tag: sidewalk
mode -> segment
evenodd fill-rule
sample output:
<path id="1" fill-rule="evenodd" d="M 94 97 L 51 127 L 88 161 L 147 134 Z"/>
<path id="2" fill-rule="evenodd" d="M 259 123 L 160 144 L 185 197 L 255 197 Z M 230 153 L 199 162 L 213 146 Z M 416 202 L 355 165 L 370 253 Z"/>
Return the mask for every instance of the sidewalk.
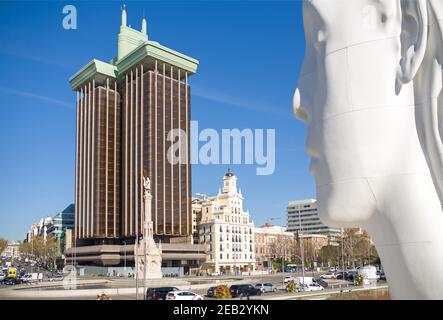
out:
<path id="1" fill-rule="evenodd" d="M 355 292 L 373 290 L 384 289 L 388 289 L 388 285 L 379 285 L 381 286 L 355 287 L 351 287 L 340 289 L 328 289 L 320 291 L 308 292 L 302 292 L 291 294 L 287 293 L 283 295 L 273 296 L 268 298 L 264 295 L 260 296 L 253 300 L 295 300 L 303 298 L 312 297 L 318 297 L 327 296 L 332 294 L 336 294 L 344 292 Z"/>

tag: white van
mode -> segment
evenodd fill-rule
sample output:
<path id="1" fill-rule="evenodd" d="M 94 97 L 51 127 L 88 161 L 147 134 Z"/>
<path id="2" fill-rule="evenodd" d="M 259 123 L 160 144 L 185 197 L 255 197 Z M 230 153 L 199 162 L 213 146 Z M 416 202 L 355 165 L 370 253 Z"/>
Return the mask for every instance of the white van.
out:
<path id="1" fill-rule="evenodd" d="M 377 282 L 377 281 L 379 277 L 377 274 L 377 270 L 375 266 L 369 265 L 363 267 L 358 269 L 358 275 L 361 275 L 365 281 L 366 284 Z"/>
<path id="2" fill-rule="evenodd" d="M 309 277 L 305 276 L 303 280 L 303 277 L 298 277 L 297 280 L 299 284 L 305 283 L 304 284 L 308 285 L 312 283 L 314 283 L 314 279 L 313 277 Z"/>

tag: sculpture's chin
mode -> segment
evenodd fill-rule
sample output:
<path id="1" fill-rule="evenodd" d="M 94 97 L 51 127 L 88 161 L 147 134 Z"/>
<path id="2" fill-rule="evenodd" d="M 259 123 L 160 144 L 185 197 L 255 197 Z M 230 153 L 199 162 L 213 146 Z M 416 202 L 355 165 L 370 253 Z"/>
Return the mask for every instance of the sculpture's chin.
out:
<path id="1" fill-rule="evenodd" d="M 343 227 L 362 227 L 375 211 L 376 203 L 366 179 L 356 179 L 346 181 L 326 184 L 321 186 L 317 186 L 317 200 L 319 216 L 321 220 L 325 225 L 338 228 Z"/>

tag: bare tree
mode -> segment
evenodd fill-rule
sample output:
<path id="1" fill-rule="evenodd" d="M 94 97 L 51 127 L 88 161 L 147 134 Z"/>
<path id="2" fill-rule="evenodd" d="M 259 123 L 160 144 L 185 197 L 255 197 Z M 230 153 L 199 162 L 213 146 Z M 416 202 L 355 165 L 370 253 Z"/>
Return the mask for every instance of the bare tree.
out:
<path id="1" fill-rule="evenodd" d="M 2 238 L 0 238 L 0 256 L 6 248 L 7 247 L 8 241 Z"/>
<path id="2" fill-rule="evenodd" d="M 51 270 L 55 264 L 56 259 L 58 255 L 58 242 L 56 238 L 52 236 L 45 237 L 46 239 L 42 236 L 36 236 L 38 237 L 33 237 L 31 241 L 20 244 L 20 251 L 23 256 L 30 258 L 35 261 L 38 266 L 46 269 Z"/>

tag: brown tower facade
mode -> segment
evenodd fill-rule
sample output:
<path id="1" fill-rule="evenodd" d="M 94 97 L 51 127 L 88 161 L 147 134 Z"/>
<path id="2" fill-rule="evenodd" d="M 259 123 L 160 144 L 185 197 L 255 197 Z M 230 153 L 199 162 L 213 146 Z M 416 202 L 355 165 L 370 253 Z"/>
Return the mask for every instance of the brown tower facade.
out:
<path id="1" fill-rule="evenodd" d="M 120 233 L 120 109 L 120 95 L 117 91 L 115 82 L 110 82 L 108 78 L 103 85 L 97 84 L 95 80 L 85 83 L 78 92 L 77 115 L 76 160 L 76 210 L 76 221 L 75 236 L 79 239 L 95 237 L 117 237 Z"/>
<path id="2" fill-rule="evenodd" d="M 191 196 L 191 178 L 189 160 L 190 95 L 190 88 L 187 82 L 187 72 L 155 59 L 153 69 L 149 69 L 149 65 L 140 65 L 125 74 L 122 89 L 122 120 L 123 124 L 122 139 L 123 150 L 122 159 L 122 206 L 123 210 L 122 221 L 122 236 L 127 237 L 132 237 L 140 234 L 143 224 L 141 211 L 142 207 L 142 184 L 143 174 L 151 177 L 152 187 L 152 220 L 154 224 L 154 234 L 162 238 L 173 236 L 189 236 L 191 228 L 190 214 Z M 168 152 L 171 156 L 174 142 L 179 146 L 175 155 L 180 159 L 185 159 L 175 164 L 168 159 Z M 174 129 L 181 129 L 185 134 L 172 141 L 170 133 Z M 184 157 L 179 157 L 182 152 Z"/>

